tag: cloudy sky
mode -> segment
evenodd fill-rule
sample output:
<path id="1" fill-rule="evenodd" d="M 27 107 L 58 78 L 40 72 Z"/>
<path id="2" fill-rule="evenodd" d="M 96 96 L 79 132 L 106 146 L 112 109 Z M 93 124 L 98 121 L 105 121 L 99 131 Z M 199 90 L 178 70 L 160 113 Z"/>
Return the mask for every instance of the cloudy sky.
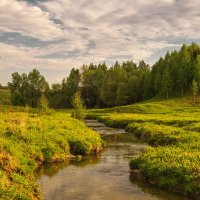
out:
<path id="1" fill-rule="evenodd" d="M 183 43 L 200 42 L 200 0 L 120 0 L 0 0 L 0 83 L 6 84 L 10 79 L 13 72 L 28 72 L 34 68 L 39 69 L 49 82 L 59 82 L 63 77 L 68 75 L 72 67 L 79 67 L 83 64 L 105 62 L 111 65 L 116 61 L 133 60 L 137 62 L 142 59 L 152 65 L 159 57 L 164 55 L 168 50 L 179 49 Z"/>

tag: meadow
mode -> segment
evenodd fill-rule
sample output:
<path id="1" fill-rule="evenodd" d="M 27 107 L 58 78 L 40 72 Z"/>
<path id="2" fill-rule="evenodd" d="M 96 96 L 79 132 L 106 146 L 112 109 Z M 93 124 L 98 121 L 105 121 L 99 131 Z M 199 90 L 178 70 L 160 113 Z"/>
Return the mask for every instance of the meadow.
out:
<path id="1" fill-rule="evenodd" d="M 95 109 L 87 110 L 87 118 L 97 119 L 102 122 L 111 127 L 122 128 L 135 135 L 138 139 L 149 143 L 151 146 L 130 161 L 130 169 L 149 182 L 161 188 L 180 193 L 184 195 L 189 196 L 193 199 L 200 199 L 200 99 L 187 98 L 173 99 L 168 100 L 154 99 L 145 102 L 124 106 L 105 109 Z M 67 109 L 52 111 L 47 114 L 43 114 L 36 109 L 13 106 L 9 106 L 9 92 L 4 91 L 0 91 L 6 98 L 2 98 L 0 112 L 0 199 L 42 199 L 39 188 L 33 175 L 35 170 L 44 163 L 64 161 L 76 155 L 96 154 L 102 150 L 104 144 L 99 135 L 85 126 L 84 122 L 79 121 L 70 117 L 72 111 Z"/>
<path id="2" fill-rule="evenodd" d="M 129 106 L 117 107 L 111 109 L 95 110 L 88 111 L 88 117 L 97 119 L 112 127 L 123 128 L 132 133 L 139 139 L 150 144 L 151 146 L 130 161 L 130 167 L 134 172 L 138 172 L 147 181 L 161 188 L 180 193 L 184 195 L 189 196 L 193 199 L 200 199 L 200 120 L 200 108 L 199 99 L 186 98 L 182 99 L 160 100 L 153 100 L 141 103 L 134 104 Z"/>
<path id="3" fill-rule="evenodd" d="M 19 107 L 1 106 L 0 113 L 0 199 L 9 200 L 13 199 L 28 200 L 42 199 L 39 188 L 37 184 L 33 173 L 36 168 L 44 163 L 64 161 L 77 155 L 96 154 L 102 150 L 103 142 L 98 134 L 85 126 L 84 122 L 79 121 L 70 117 L 70 113 L 64 112 L 51 111 L 49 114 L 42 114 L 34 109 L 25 108 Z"/>

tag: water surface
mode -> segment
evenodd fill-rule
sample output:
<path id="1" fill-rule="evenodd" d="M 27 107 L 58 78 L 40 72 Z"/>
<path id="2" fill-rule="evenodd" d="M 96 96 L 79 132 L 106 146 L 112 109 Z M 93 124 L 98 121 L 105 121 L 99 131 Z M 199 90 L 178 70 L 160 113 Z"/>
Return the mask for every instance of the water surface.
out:
<path id="1" fill-rule="evenodd" d="M 100 133 L 103 139 L 108 143 L 105 151 L 103 151 L 101 155 L 88 157 L 81 160 L 70 160 L 66 162 L 53 164 L 44 166 L 39 169 L 36 175 L 39 181 L 37 181 L 41 188 L 42 194 L 45 200 L 187 200 L 187 199 L 177 194 L 171 193 L 167 191 L 161 190 L 147 183 L 129 172 L 129 162 L 132 157 L 144 149 L 147 145 L 143 143 L 139 143 L 133 136 L 124 132 L 125 130 L 109 128 L 102 124 L 94 120 L 89 120 L 85 123 L 90 127 Z"/>

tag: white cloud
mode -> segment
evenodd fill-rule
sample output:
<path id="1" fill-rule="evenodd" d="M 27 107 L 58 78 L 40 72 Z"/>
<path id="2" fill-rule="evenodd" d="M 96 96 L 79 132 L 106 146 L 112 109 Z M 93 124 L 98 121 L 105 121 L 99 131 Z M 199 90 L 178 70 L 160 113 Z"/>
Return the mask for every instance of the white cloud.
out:
<path id="1" fill-rule="evenodd" d="M 173 48 L 175 45 L 165 42 L 160 42 L 168 37 L 187 37 L 198 38 L 200 35 L 200 27 L 196 25 L 199 21 L 200 17 L 197 7 L 198 0 L 193 0 L 195 1 L 189 4 L 187 0 L 182 1 L 174 0 L 146 0 L 142 1 L 138 0 L 127 0 L 123 1 L 119 0 L 112 0 L 108 1 L 104 0 L 96 0 L 92 1 L 82 0 L 77 1 L 71 0 L 54 0 L 40 4 L 54 16 L 62 21 L 67 32 L 73 35 L 78 35 L 79 39 L 77 40 L 69 36 L 69 40 L 77 43 L 83 41 L 93 41 L 96 45 L 95 49 L 90 49 L 90 55 L 93 54 L 92 61 L 96 61 L 95 58 L 98 57 L 104 59 L 117 55 L 134 55 L 132 56 L 138 59 L 148 59 L 156 50 L 171 46 Z M 149 48 L 148 44 L 154 44 L 153 47 Z M 80 31 L 81 28 L 88 28 L 84 31 Z"/>
<path id="2" fill-rule="evenodd" d="M 74 67 L 78 67 L 85 63 L 106 61 L 112 64 L 116 60 L 124 61 L 122 60 L 132 59 L 137 62 L 142 59 L 151 61 L 152 56 L 155 60 L 154 53 L 166 49 L 170 49 L 177 48 L 178 42 L 174 44 L 168 38 L 173 39 L 175 42 L 178 38 L 185 39 L 196 39 L 200 38 L 200 28 L 199 23 L 200 19 L 199 6 L 199 0 L 188 1 L 188 0 L 124 0 L 95 0 L 91 1 L 85 0 L 52 0 L 41 2 L 36 6 L 32 6 L 24 1 L 10 0 L 0 0 L 0 31 L 18 32 L 24 35 L 36 38 L 40 40 L 61 40 L 64 42 L 36 48 L 30 48 L 27 46 L 16 46 L 13 39 L 13 45 L 0 44 L 0 48 L 3 52 L 0 60 L 1 64 L 0 68 L 5 67 L 10 68 L 14 66 L 20 68 L 20 67 L 29 68 L 36 65 L 40 68 L 46 68 L 50 70 L 62 70 Z M 64 58 L 53 57 L 53 54 L 57 54 L 61 52 L 68 57 Z M 51 19 L 55 19 L 63 23 L 61 25 L 55 24 Z M 67 52 L 79 52 L 75 55 Z M 52 54 L 52 58 L 48 57 Z"/>
<path id="3" fill-rule="evenodd" d="M 38 58 L 39 55 L 43 55 L 44 53 L 44 49 L 37 48 L 34 49 L 23 46 L 19 46 L 9 45 L 2 43 L 0 43 L 0 49 L 4 49 L 1 53 L 1 69 L 6 67 L 7 68 L 29 68 L 31 69 L 35 67 L 39 68 L 43 68 L 52 69 L 62 70 L 66 69 L 66 60 L 64 59 L 58 59 L 60 60 L 54 59 L 50 59 Z M 73 62 L 69 63 L 72 64 L 72 63 Z"/>
<path id="4" fill-rule="evenodd" d="M 42 11 L 39 7 L 35 6 L 31 6 L 26 3 L 22 1 L 10 0 L 1 0 L 0 3 L 0 31 L 5 32 L 18 32 L 24 35 L 29 36 L 40 39 L 41 40 L 48 40 L 59 39 L 63 36 L 63 32 L 59 26 L 54 24 L 50 19 L 50 14 L 47 12 Z"/>

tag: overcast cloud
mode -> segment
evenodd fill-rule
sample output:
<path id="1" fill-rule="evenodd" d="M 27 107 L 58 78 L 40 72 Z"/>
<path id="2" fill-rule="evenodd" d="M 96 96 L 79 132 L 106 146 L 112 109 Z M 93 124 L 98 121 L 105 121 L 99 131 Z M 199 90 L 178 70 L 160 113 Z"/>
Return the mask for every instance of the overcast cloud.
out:
<path id="1" fill-rule="evenodd" d="M 80 67 L 82 64 L 105 62 L 111 65 L 116 61 L 133 60 L 137 62 L 142 59 L 151 64 L 153 64 L 159 57 L 164 55 L 168 50 L 179 49 L 182 43 L 200 42 L 200 0 L 142 0 L 81 0 L 0 0 L 0 83 L 4 84 L 10 80 L 11 73 L 16 71 L 23 72 L 27 72 L 36 67 L 46 76 L 49 82 L 60 81 L 63 77 L 68 75 L 72 67 Z"/>

